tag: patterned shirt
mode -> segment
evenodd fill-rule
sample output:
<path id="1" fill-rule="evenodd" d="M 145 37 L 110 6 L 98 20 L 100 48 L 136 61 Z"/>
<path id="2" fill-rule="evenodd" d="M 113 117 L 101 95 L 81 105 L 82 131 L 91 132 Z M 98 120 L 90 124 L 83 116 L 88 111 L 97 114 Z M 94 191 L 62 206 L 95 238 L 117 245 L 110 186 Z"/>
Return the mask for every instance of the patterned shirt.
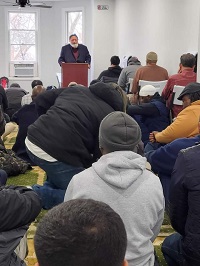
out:
<path id="1" fill-rule="evenodd" d="M 21 103 L 21 107 L 22 106 L 26 104 L 30 104 L 32 102 L 32 98 L 30 93 L 27 94 L 22 97 Z"/>

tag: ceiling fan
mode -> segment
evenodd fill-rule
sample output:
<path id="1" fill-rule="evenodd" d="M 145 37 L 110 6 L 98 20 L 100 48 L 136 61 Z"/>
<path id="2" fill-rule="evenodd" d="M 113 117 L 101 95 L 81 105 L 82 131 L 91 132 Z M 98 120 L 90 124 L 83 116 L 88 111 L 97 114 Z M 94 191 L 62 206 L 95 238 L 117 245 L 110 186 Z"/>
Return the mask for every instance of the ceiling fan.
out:
<path id="1" fill-rule="evenodd" d="M 27 7 L 25 6 L 33 7 L 48 8 L 52 8 L 52 6 L 46 5 L 46 4 L 42 2 L 43 3 L 30 3 L 30 1 L 28 0 L 16 0 L 16 2 L 15 3 L 4 1 L 3 2 L 7 4 L 5 5 L 9 4 L 7 5 L 12 6 Z"/>

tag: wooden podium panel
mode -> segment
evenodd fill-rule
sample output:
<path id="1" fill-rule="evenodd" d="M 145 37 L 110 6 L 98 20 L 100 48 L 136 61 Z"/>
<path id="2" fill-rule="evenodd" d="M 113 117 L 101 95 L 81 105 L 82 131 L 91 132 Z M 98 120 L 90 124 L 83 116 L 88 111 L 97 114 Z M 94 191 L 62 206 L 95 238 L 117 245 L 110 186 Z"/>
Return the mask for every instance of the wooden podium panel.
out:
<path id="1" fill-rule="evenodd" d="M 79 84 L 81 84 L 85 86 L 88 86 L 88 64 L 86 63 L 62 63 L 62 67 L 61 71 L 62 75 L 61 74 L 62 78 L 61 86 L 64 87 L 68 87 L 69 83 L 74 81 L 75 82 Z"/>

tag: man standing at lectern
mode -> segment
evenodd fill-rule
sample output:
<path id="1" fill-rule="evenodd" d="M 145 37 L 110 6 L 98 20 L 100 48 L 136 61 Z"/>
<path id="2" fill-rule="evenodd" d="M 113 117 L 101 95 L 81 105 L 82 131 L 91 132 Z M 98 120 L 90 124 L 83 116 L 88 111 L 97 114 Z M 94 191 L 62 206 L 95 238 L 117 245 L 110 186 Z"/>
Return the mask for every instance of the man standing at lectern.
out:
<path id="1" fill-rule="evenodd" d="M 62 47 L 59 59 L 58 58 L 58 62 L 60 65 L 60 67 L 62 63 L 88 63 L 88 68 L 90 68 L 91 58 L 91 57 L 87 48 L 85 45 L 81 44 L 78 43 L 78 38 L 76 34 L 73 34 L 69 36 L 69 44 L 66 45 Z"/>

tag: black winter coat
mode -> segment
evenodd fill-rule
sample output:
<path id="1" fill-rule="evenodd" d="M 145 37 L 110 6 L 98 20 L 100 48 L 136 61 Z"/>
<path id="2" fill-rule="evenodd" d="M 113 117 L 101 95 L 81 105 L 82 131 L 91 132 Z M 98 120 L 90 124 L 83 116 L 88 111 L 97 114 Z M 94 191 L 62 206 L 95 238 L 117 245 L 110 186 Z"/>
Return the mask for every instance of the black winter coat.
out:
<path id="1" fill-rule="evenodd" d="M 25 234 L 28 228 L 30 223 L 34 221 L 41 209 L 41 203 L 39 198 L 37 194 L 31 189 L 25 187 L 19 186 L 2 186 L 0 189 L 0 252 L 0 266 L 25 266 L 26 264 L 15 254 L 14 249 L 18 246 L 21 239 Z"/>
<path id="2" fill-rule="evenodd" d="M 89 167 L 100 155 L 98 144 L 98 133 L 100 123 L 105 116 L 111 112 L 123 110 L 123 104 L 122 99 L 118 91 L 117 91 L 109 85 L 99 82 L 87 88 L 85 87 L 77 86 L 70 88 L 48 91 L 38 96 L 35 101 L 39 114 L 44 114 L 39 117 L 37 121 L 28 128 L 28 139 L 47 153 L 59 161 L 75 166 L 82 166 L 85 168 Z"/>
<path id="3" fill-rule="evenodd" d="M 200 155 L 200 144 L 181 151 L 176 161 L 173 173 L 172 174 L 170 192 L 170 217 L 172 225 L 177 232 L 183 236 L 182 244 L 183 250 L 183 254 L 186 259 L 188 266 L 195 266 L 200 265 L 200 165 L 199 161 Z"/>

